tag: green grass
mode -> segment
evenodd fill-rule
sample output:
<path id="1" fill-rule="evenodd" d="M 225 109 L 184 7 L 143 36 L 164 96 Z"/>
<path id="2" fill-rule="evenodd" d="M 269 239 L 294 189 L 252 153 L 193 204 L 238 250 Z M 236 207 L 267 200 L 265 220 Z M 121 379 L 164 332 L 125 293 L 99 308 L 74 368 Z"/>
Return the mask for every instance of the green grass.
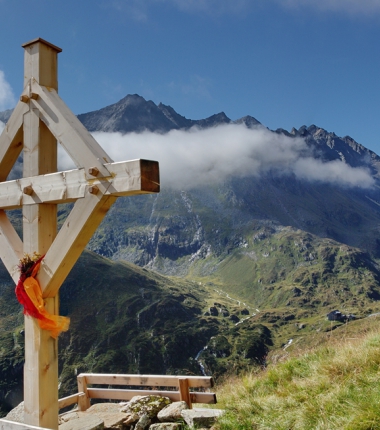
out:
<path id="1" fill-rule="evenodd" d="M 266 370 L 228 379 L 217 391 L 219 407 L 226 409 L 226 413 L 216 426 L 217 430 L 270 429 L 282 430 L 295 429 L 332 429 L 361 430 L 380 429 L 380 331 L 362 336 L 358 339 L 342 341 L 331 341 L 317 348 L 305 352 L 301 355 L 288 358 L 283 362 L 271 365 Z"/>

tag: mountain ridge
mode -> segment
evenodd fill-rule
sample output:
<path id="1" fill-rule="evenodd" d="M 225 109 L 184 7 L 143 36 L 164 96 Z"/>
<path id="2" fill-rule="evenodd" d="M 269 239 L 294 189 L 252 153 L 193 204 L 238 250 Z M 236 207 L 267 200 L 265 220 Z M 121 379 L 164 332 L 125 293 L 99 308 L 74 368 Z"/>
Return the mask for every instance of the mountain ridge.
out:
<path id="1" fill-rule="evenodd" d="M 380 192 L 378 186 L 380 160 L 377 155 L 348 136 L 340 137 L 312 124 L 288 131 L 280 129 L 273 132 L 273 140 L 280 135 L 305 141 L 309 156 L 324 162 L 336 162 L 369 170 L 376 186 L 367 189 L 330 182 L 301 180 L 291 173 L 278 174 L 272 170 L 260 175 L 231 176 L 216 183 L 190 187 L 185 190 L 163 188 L 160 194 L 118 199 L 88 244 L 88 250 L 80 258 L 61 289 L 61 310 L 72 317 L 72 329 L 61 336 L 60 377 L 62 394 L 69 394 L 74 388 L 76 371 L 135 373 L 201 373 L 200 359 L 206 372 L 221 376 L 265 364 L 268 350 L 283 347 L 290 339 L 305 340 L 343 325 L 341 321 L 327 322 L 326 314 L 335 309 L 362 318 L 380 311 Z M 233 122 L 222 112 L 201 120 L 190 120 L 177 113 L 172 107 L 147 101 L 136 94 L 99 110 L 78 116 L 91 131 L 127 133 L 148 131 L 164 133 L 168 131 L 238 126 L 268 131 L 255 118 L 247 116 Z M 6 408 L 19 399 L 23 357 L 22 314 L 14 297 L 12 282 L 4 267 L 0 264 L 0 335 L 2 347 L 0 357 L 0 406 Z M 8 211 L 11 221 L 21 235 L 22 215 L 20 211 Z M 68 205 L 59 205 L 58 217 L 60 226 L 72 208 Z M 0 112 L 0 120 L 10 114 Z M 21 158 L 17 165 L 21 172 Z"/>
<path id="2" fill-rule="evenodd" d="M 260 125 L 259 121 L 252 117 L 247 116 L 235 121 L 228 118 L 224 112 L 217 113 L 207 118 L 199 120 L 195 120 L 189 119 L 177 113 L 171 106 L 160 103 L 157 105 L 151 100 L 147 101 L 141 96 L 136 94 L 132 95 L 128 95 L 116 103 L 99 110 L 78 115 L 79 119 L 90 132 L 100 131 L 109 132 L 117 131 L 123 133 L 148 131 L 155 132 L 164 133 L 174 129 L 179 130 L 186 130 L 192 127 L 206 128 L 221 124 L 238 123 L 244 123 L 249 127 Z"/>

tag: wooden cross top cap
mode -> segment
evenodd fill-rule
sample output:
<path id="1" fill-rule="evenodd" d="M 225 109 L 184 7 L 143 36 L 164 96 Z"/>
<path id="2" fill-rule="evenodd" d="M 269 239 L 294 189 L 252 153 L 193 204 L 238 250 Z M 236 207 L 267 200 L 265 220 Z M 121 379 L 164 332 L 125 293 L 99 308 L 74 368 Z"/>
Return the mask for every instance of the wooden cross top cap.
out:
<path id="1" fill-rule="evenodd" d="M 37 43 L 41 43 L 46 45 L 54 49 L 58 53 L 62 52 L 62 49 L 55 45 L 49 42 L 42 38 L 36 38 L 32 40 L 25 43 L 21 45 L 24 49 L 25 48 L 31 45 L 33 45 Z"/>

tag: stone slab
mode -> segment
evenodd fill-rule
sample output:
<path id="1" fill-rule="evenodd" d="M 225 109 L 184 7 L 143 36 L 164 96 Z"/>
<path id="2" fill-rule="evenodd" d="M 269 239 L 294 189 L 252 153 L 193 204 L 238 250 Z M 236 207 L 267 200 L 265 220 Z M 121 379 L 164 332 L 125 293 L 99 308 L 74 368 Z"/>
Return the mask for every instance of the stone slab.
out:
<path id="1" fill-rule="evenodd" d="M 122 407 L 119 403 L 103 402 L 105 403 L 97 403 L 91 406 L 86 411 L 86 413 L 100 413 L 119 412 Z"/>
<path id="2" fill-rule="evenodd" d="M 211 427 L 215 423 L 216 419 L 224 413 L 224 410 L 219 409 L 193 408 L 195 409 L 182 410 L 181 414 L 186 423 L 190 427 Z"/>
<path id="3" fill-rule="evenodd" d="M 104 430 L 104 421 L 97 416 L 93 415 L 86 414 L 85 416 L 81 416 L 76 419 L 72 419 L 59 425 L 59 430 Z"/>

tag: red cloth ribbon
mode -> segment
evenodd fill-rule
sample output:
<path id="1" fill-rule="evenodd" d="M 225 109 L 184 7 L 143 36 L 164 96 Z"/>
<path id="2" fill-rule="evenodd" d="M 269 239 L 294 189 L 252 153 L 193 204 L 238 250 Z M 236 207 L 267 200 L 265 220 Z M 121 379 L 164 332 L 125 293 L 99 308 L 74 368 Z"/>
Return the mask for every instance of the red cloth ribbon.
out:
<path id="1" fill-rule="evenodd" d="M 23 313 L 36 319 L 41 329 L 48 330 L 53 338 L 57 338 L 62 331 L 67 331 L 69 327 L 70 318 L 52 314 L 46 311 L 41 288 L 38 282 L 35 278 L 38 272 L 43 257 L 41 257 L 28 268 L 26 272 L 21 274 L 15 289 L 16 296 L 20 304 L 23 305 L 24 309 Z"/>

